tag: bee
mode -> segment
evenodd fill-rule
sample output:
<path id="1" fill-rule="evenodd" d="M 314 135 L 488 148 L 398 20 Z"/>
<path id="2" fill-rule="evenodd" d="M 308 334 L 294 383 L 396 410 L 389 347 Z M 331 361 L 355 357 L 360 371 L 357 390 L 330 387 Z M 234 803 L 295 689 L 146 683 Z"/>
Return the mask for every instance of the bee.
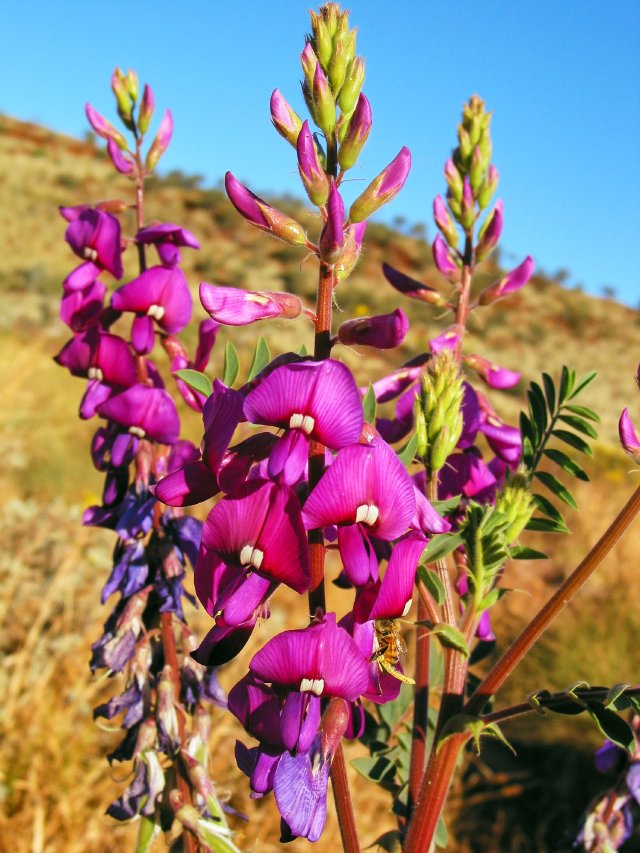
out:
<path id="1" fill-rule="evenodd" d="M 409 684 L 416 684 L 413 679 L 405 675 L 396 668 L 402 654 L 406 653 L 407 649 L 394 619 L 377 619 L 374 623 L 374 650 L 371 660 L 376 662 L 380 668 L 402 682 Z"/>

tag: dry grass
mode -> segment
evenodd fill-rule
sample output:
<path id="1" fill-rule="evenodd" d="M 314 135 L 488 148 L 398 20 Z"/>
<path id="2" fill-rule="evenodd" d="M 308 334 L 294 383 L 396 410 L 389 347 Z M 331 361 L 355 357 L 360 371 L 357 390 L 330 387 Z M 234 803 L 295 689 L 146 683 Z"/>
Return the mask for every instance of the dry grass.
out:
<path id="1" fill-rule="evenodd" d="M 0 852 L 65 853 L 131 850 L 133 833 L 104 817 L 104 809 L 122 788 L 126 767 L 109 771 L 103 756 L 118 739 L 92 721 L 92 708 L 114 692 L 115 682 L 89 678 L 89 649 L 106 617 L 98 596 L 110 563 L 113 534 L 80 526 L 80 509 L 99 495 L 101 481 L 90 465 L 88 445 L 93 426 L 75 418 L 82 387 L 50 360 L 66 338 L 57 317 L 58 284 L 74 263 L 62 240 L 64 225 L 54 205 L 110 197 L 128 190 L 91 148 L 3 118 L 0 122 L 0 221 L 6 248 L 0 256 L 0 441 L 2 448 L 0 529 L 4 545 L 0 569 Z M 532 379 L 542 368 L 556 374 L 564 361 L 584 372 L 596 366 L 601 375 L 587 401 L 603 414 L 603 440 L 590 470 L 594 483 L 575 489 L 583 514 L 566 513 L 573 535 L 544 543 L 552 558 L 548 564 L 519 564 L 511 570 L 505 584 L 530 591 L 505 597 L 498 623 L 505 642 L 575 564 L 623 504 L 635 482 L 615 445 L 615 421 L 622 406 L 634 402 L 633 375 L 636 363 L 637 313 L 621 306 L 568 291 L 541 277 L 501 309 L 486 314 L 474 348 Z M 640 551 L 636 529 L 632 529 L 585 591 L 507 684 L 501 702 L 519 701 L 535 688 L 562 688 L 584 677 L 594 682 L 638 681 L 640 658 L 635 641 L 640 625 L 632 600 Z M 522 744 L 523 765 L 490 772 L 499 776 L 488 794 L 467 784 L 478 803 L 477 811 L 459 814 L 457 839 L 450 850 L 544 850 L 547 837 L 530 829 L 572 821 L 584 795 L 545 758 L 544 770 L 558 780 L 554 797 L 574 804 L 545 823 L 550 798 L 528 749 L 562 746 L 584 780 L 589 762 L 588 750 L 598 739 L 590 729 L 553 718 L 514 725 L 512 733 Z M 149 209 L 191 228 L 203 243 L 203 252 L 186 254 L 189 280 L 195 286 L 199 278 L 265 289 L 290 288 L 310 299 L 313 288 L 313 264 L 301 264 L 299 253 L 244 226 L 217 193 L 164 184 L 150 192 Z M 435 278 L 425 242 L 392 233 L 374 225 L 360 269 L 337 295 L 345 315 L 394 309 L 398 301 L 378 270 L 383 259 L 427 281 Z M 272 799 L 250 802 L 245 781 L 233 765 L 233 745 L 240 732 L 231 717 L 216 713 L 213 748 L 214 775 L 237 808 L 253 817 L 238 840 L 264 853 L 279 849 L 277 814 Z M 345 357 L 360 379 L 379 376 L 424 346 L 438 325 L 411 303 L 403 305 L 412 318 L 412 331 L 401 352 L 385 356 L 348 352 Z M 261 329 L 249 326 L 230 335 L 245 358 L 262 330 L 277 352 L 311 341 L 311 326 L 300 321 Z M 359 778 L 354 791 L 364 845 L 392 824 L 385 797 Z M 278 593 L 270 620 L 253 643 L 290 623 L 299 600 Z M 338 829 L 332 816 L 320 849 L 339 849 Z M 517 395 L 502 395 L 498 410 L 511 417 L 520 405 Z M 221 680 L 228 689 L 243 672 L 243 662 L 225 668 Z M 188 420 L 188 432 L 196 439 L 200 427 L 194 415 Z M 216 347 L 212 372 L 220 370 L 222 346 Z M 359 744 L 348 748 L 348 759 L 363 753 Z M 207 630 L 202 614 L 194 614 L 195 625 Z M 295 842 L 290 850 L 308 850 L 306 842 Z"/>

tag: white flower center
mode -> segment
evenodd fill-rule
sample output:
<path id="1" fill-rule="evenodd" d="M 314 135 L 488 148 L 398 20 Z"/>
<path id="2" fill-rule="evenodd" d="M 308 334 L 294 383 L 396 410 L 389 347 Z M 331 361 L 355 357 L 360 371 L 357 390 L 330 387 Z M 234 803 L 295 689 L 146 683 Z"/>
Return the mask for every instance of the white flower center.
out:
<path id="1" fill-rule="evenodd" d="M 139 426 L 130 426 L 128 432 L 131 434 L 141 439 L 145 438 L 146 432 Z"/>
<path id="2" fill-rule="evenodd" d="M 365 504 L 358 507 L 356 513 L 356 523 L 363 523 L 373 527 L 379 516 L 379 510 L 377 506 L 370 504 Z"/>
<path id="3" fill-rule="evenodd" d="M 324 679 L 311 679 L 305 678 L 301 680 L 300 687 L 300 692 L 309 692 L 317 696 L 321 696 L 325 685 Z"/>
<path id="4" fill-rule="evenodd" d="M 411 608 L 412 604 L 412 598 L 410 598 L 405 605 L 405 606 L 402 612 L 401 617 L 405 617 L 407 615 Z"/>
<path id="5" fill-rule="evenodd" d="M 88 246 L 84 248 L 83 253 L 84 259 L 94 262 L 97 260 L 98 256 L 97 250 Z"/>
<path id="6" fill-rule="evenodd" d="M 147 315 L 157 320 L 158 321 L 162 320 L 165 313 L 165 309 L 162 305 L 152 304 L 147 311 Z"/>
<path id="7" fill-rule="evenodd" d="M 310 435 L 315 425 L 315 421 L 313 417 L 299 413 L 291 414 L 289 426 L 292 429 L 296 428 L 302 430 L 305 434 Z"/>
<path id="8" fill-rule="evenodd" d="M 264 552 L 247 543 L 241 550 L 239 557 L 241 565 L 246 566 L 251 566 L 257 570 L 259 570 L 262 564 L 264 556 Z"/>
<path id="9" fill-rule="evenodd" d="M 103 374 L 102 370 L 98 367 L 89 367 L 87 375 L 90 380 L 94 380 L 103 381 Z"/>

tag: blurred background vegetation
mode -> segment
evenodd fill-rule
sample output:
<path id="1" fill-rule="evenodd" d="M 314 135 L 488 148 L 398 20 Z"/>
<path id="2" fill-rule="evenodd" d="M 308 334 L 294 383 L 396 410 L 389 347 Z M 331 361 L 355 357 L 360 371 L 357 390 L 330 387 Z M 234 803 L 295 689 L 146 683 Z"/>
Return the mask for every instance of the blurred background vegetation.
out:
<path id="1" fill-rule="evenodd" d="M 5 249 L 0 254 L 0 447 L 0 530 L 4 544 L 0 566 L 0 852 L 71 853 L 133 850 L 134 827 L 115 825 L 103 812 L 123 787 L 127 767 L 109 768 L 103 756 L 118 742 L 118 733 L 92 721 L 92 708 L 114 693 L 114 683 L 88 673 L 89 649 L 107 615 L 98 598 L 110 566 L 113 533 L 81 528 L 81 509 L 100 498 L 101 482 L 90 461 L 89 442 L 96 425 L 76 418 L 83 387 L 51 361 L 69 336 L 57 314 L 62 280 L 76 263 L 63 238 L 65 225 L 56 207 L 131 195 L 128 182 L 115 173 L 91 138 L 77 141 L 7 117 L 0 117 L 0 229 Z M 633 379 L 638 361 L 639 313 L 614 301 L 610 293 L 599 299 L 561 286 L 562 270 L 556 278 L 539 275 L 509 300 L 477 315 L 470 349 L 522 373 L 522 382 L 513 392 L 491 392 L 491 399 L 503 418 L 514 423 L 529 381 L 545 370 L 557 377 L 563 362 L 583 373 L 596 368 L 599 376 L 583 399 L 602 416 L 601 435 L 587 468 L 592 481 L 573 488 L 582 512 L 567 511 L 570 536 L 527 534 L 525 543 L 549 552 L 549 561 L 510 565 L 503 585 L 515 590 L 496 607 L 499 647 L 503 647 L 601 534 L 635 486 L 630 464 L 617 445 L 616 421 L 624 405 L 639 410 Z M 515 758 L 499 745 L 469 757 L 451 798 L 449 823 L 451 851 L 564 851 L 590 798 L 609 781 L 593 772 L 593 754 L 600 736 L 579 718 L 534 717 L 504 727 L 517 749 Z M 537 689 L 562 689 L 582 679 L 594 684 L 638 681 L 640 612 L 633 606 L 640 546 L 633 528 L 582 593 L 506 685 L 498 705 L 518 702 Z M 265 237 L 242 221 L 219 188 L 205 189 L 199 177 L 173 172 L 148 184 L 147 218 L 180 223 L 196 233 L 203 250 L 184 253 L 185 269 L 195 297 L 195 318 L 204 318 L 196 296 L 199 281 L 266 290 L 286 289 L 313 303 L 316 267 L 294 248 Z M 402 298 L 386 284 L 379 268 L 384 260 L 431 285 L 441 278 L 432 265 L 428 229 L 399 220 L 393 228 L 371 222 L 359 268 L 337 292 L 337 318 L 392 311 Z M 241 732 L 229 715 L 214 712 L 214 776 L 235 807 L 253 818 L 239 830 L 238 844 L 267 853 L 279 849 L 277 812 L 270 798 L 253 802 L 233 761 L 234 741 Z M 361 383 L 378 378 L 424 348 L 446 321 L 419 303 L 402 300 L 412 328 L 399 352 L 341 351 Z M 268 336 L 273 355 L 312 341 L 312 324 L 302 320 L 230 330 L 245 364 L 260 333 Z M 355 801 L 365 847 L 392 823 L 385 797 L 355 776 Z M 270 622 L 261 627 L 249 651 L 287 623 L 296 598 L 277 593 Z M 308 209 L 294 199 L 268 199 L 308 223 L 311 235 L 319 228 Z M 331 817 L 318 849 L 338 849 L 338 828 Z M 202 425 L 194 412 L 184 410 L 186 436 L 198 442 Z M 243 673 L 244 663 L 233 663 L 220 673 L 227 690 Z M 478 277 L 489 283 L 500 273 L 501 259 L 495 256 Z M 221 372 L 225 331 L 215 348 L 209 374 Z M 189 617 L 203 634 L 209 620 L 195 611 Z M 355 743 L 348 748 L 349 759 L 365 752 Z M 297 841 L 289 849 L 307 850 L 307 842 Z M 535 255 L 536 227 L 532 224 L 531 251 Z"/>

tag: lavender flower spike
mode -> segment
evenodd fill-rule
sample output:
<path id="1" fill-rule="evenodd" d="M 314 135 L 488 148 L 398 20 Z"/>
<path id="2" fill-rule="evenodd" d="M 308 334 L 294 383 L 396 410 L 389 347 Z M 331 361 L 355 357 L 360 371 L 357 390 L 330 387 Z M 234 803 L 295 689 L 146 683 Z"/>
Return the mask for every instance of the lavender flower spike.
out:
<path id="1" fill-rule="evenodd" d="M 236 179 L 230 171 L 225 174 L 225 186 L 228 197 L 236 209 L 248 222 L 278 238 L 293 245 L 305 245 L 307 239 L 303 227 L 295 220 L 267 204 L 263 199 L 253 193 Z"/>
<path id="2" fill-rule="evenodd" d="M 341 343 L 348 345 L 365 345 L 383 349 L 389 349 L 399 346 L 404 341 L 409 327 L 409 321 L 405 313 L 400 308 L 389 314 L 358 318 L 344 322 L 338 329 L 338 337 Z"/>
<path id="3" fill-rule="evenodd" d="M 624 408 L 620 418 L 618 427 L 620 440 L 622 446 L 626 453 L 638 464 L 640 464 L 640 436 L 637 431 L 629 414 L 628 408 Z"/>
<path id="4" fill-rule="evenodd" d="M 403 147 L 394 159 L 370 184 L 351 206 L 349 218 L 351 222 L 361 222 L 365 220 L 382 206 L 393 199 L 400 191 L 404 185 L 411 167 L 411 153 L 407 147 Z"/>

